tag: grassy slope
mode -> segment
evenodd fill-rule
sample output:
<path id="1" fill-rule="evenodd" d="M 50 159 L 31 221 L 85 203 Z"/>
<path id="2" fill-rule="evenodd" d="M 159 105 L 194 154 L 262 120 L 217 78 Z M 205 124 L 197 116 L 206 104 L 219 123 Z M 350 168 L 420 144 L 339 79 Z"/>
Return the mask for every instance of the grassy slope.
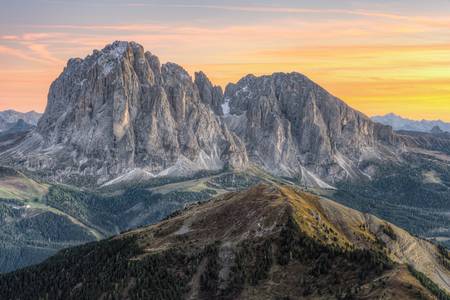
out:
<path id="1" fill-rule="evenodd" d="M 21 173 L 17 171 L 8 168 L 0 167 L 0 199 L 10 199 L 19 200 L 36 199 L 40 199 L 47 193 L 48 189 L 48 185 L 39 183 L 27 177 Z"/>

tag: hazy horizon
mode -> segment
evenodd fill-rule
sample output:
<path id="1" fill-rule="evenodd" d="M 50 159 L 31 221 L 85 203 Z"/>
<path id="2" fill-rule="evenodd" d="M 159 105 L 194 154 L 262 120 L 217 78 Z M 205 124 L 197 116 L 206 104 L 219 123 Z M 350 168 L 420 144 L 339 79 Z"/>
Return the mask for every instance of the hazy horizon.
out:
<path id="1" fill-rule="evenodd" d="M 186 4 L 181 1 L 106 1 L 21 0 L 2 3 L 0 37 L 0 111 L 9 108 L 21 111 L 44 111 L 50 84 L 62 71 L 68 58 L 83 57 L 115 40 L 134 40 L 159 57 L 163 63 L 169 61 L 180 64 L 192 74 L 196 71 L 204 71 L 214 83 L 223 86 L 228 82 L 235 82 L 250 72 L 256 75 L 295 71 L 304 74 L 356 109 L 370 116 L 381 115 L 393 112 L 406 118 L 450 121 L 450 20 L 445 12 L 450 10 L 450 3 L 440 0 L 429 3 L 417 1 L 324 1 L 317 1 L 313 4 L 303 1 L 279 1 L 275 7 L 268 1 L 202 1 Z"/>

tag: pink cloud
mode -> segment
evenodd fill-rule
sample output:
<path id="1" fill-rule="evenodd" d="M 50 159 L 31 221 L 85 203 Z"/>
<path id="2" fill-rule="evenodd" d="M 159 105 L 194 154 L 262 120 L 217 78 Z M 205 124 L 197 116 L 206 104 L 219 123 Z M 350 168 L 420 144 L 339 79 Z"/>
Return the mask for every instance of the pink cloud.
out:
<path id="1" fill-rule="evenodd" d="M 28 61 L 36 62 L 40 63 L 43 61 L 39 59 L 29 55 L 23 51 L 18 49 L 15 49 L 13 48 L 0 45 L 0 54 L 1 54 L 14 57 L 20 59 Z"/>
<path id="2" fill-rule="evenodd" d="M 52 63 L 56 63 L 60 64 L 64 61 L 55 57 L 49 52 L 48 47 L 47 45 L 32 43 L 27 45 L 28 49 L 29 49 L 36 55 L 40 58 L 44 60 Z"/>

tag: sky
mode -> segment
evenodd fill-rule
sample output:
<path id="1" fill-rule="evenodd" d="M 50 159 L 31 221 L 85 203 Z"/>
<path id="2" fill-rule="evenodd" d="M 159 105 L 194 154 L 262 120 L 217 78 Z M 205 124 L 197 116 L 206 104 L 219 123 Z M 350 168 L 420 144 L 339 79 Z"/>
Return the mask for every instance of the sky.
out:
<path id="1" fill-rule="evenodd" d="M 99 0 L 0 0 L 0 110 L 11 108 L 21 111 L 35 110 L 42 112 L 45 108 L 48 90 L 51 83 L 63 70 L 68 58 L 85 56 L 116 40 L 136 41 L 165 62 L 169 61 L 179 63 L 191 73 L 200 70 L 204 71 L 214 83 L 224 87 L 250 73 L 257 75 L 296 71 L 304 74 L 353 107 L 370 116 L 393 112 L 412 119 L 442 119 L 450 122 L 450 0 L 421 1 L 413 0 L 392 1 L 384 0 L 349 1 L 345 0 L 288 1 L 227 1 L 195 0 L 191 1 Z"/>

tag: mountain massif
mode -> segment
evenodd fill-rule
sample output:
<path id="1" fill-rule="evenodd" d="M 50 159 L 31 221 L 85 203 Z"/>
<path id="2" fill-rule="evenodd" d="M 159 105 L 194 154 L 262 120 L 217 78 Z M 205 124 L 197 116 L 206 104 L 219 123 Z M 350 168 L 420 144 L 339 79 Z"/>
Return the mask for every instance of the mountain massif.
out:
<path id="1" fill-rule="evenodd" d="M 204 73 L 198 72 L 193 81 L 185 70 L 173 63 L 160 64 L 158 58 L 134 42 L 116 42 L 82 59 L 71 59 L 63 72 L 50 88 L 47 107 L 35 130 L 25 140 L 2 155 L 3 162 L 15 156 L 14 166 L 30 170 L 51 171 L 54 181 L 65 181 L 74 176 L 92 176 L 99 186 L 131 172 L 153 176 L 188 175 L 200 170 L 244 169 L 253 164 L 279 176 L 299 177 L 304 184 L 329 188 L 334 182 L 351 177 L 371 176 L 360 165 L 361 161 L 395 159 L 395 149 L 401 142 L 388 127 L 373 122 L 361 113 L 357 112 L 304 76 L 296 73 L 257 77 L 250 75 L 236 83 L 228 85 L 224 94 L 220 87 L 213 86 Z"/>
<path id="2" fill-rule="evenodd" d="M 66 299 L 276 299 L 376 299 L 382 298 L 413 299 L 445 299 L 449 286 L 450 274 L 448 253 L 430 243 L 413 237 L 400 228 L 367 214 L 363 214 L 330 201 L 287 186 L 262 184 L 242 192 L 226 194 L 201 205 L 193 205 L 157 224 L 121 234 L 111 239 L 62 251 L 42 264 L 5 275 L 0 275 L 0 297 L 7 299 L 27 299 L 31 298 Z"/>

